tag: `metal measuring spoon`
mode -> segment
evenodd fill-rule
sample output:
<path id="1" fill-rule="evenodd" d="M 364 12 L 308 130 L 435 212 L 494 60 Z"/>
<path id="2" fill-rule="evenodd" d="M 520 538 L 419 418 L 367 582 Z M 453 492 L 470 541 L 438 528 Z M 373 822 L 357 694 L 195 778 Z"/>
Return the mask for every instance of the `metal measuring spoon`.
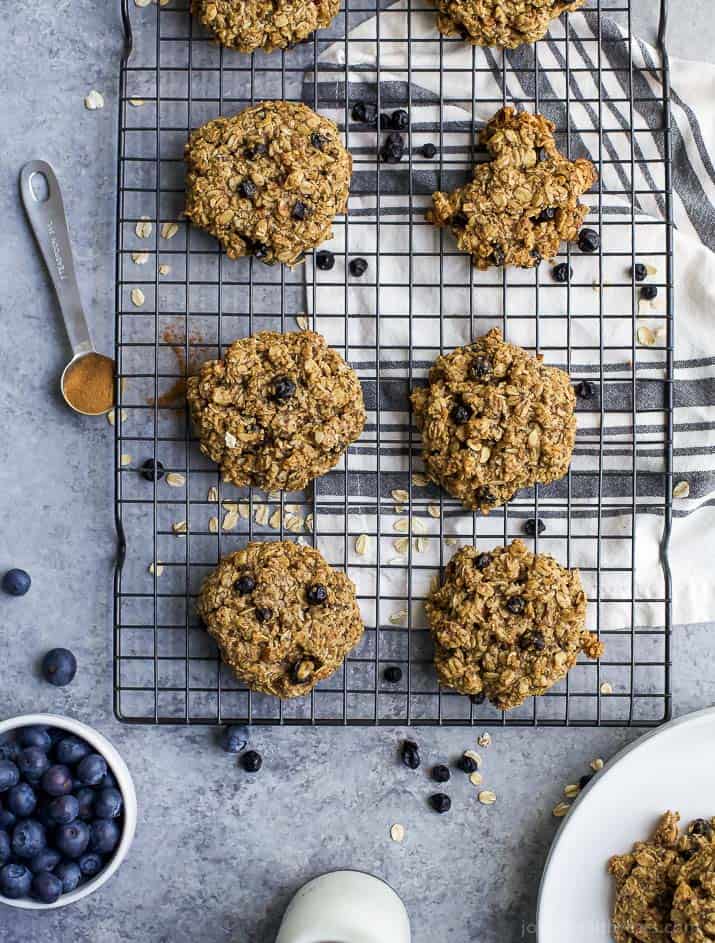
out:
<path id="1" fill-rule="evenodd" d="M 114 360 L 95 351 L 79 293 L 65 212 L 59 183 L 52 167 L 44 161 L 31 161 L 22 168 L 20 175 L 20 190 L 23 204 L 53 285 L 73 352 L 73 357 L 63 371 L 60 382 L 63 399 L 73 410 L 84 415 L 101 415 L 108 412 L 114 404 L 113 389 L 110 402 L 97 404 L 101 407 L 94 411 L 82 410 L 70 401 L 66 392 L 69 378 L 84 358 L 94 358 L 85 362 L 84 366 L 106 370 L 109 363 L 114 375 Z"/>

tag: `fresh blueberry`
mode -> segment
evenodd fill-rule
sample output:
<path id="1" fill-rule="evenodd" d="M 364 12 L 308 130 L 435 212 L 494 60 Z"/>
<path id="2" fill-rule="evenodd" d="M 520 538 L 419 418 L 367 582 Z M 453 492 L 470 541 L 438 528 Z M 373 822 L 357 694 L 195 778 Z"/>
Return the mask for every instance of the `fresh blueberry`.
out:
<path id="1" fill-rule="evenodd" d="M 85 786 L 75 792 L 75 797 L 78 803 L 78 818 L 85 820 L 89 820 L 93 818 L 94 814 L 93 807 L 94 809 L 95 793 L 93 789 Z"/>
<path id="2" fill-rule="evenodd" d="M 26 594 L 30 588 L 31 584 L 31 579 L 28 573 L 21 569 L 11 569 L 4 574 L 2 581 L 2 588 L 6 593 L 16 596 L 22 596 Z"/>
<path id="3" fill-rule="evenodd" d="M 94 804 L 94 814 L 99 819 L 114 819 L 120 815 L 122 808 L 122 796 L 118 789 L 110 788 L 106 788 L 101 790 L 96 797 Z"/>
<path id="4" fill-rule="evenodd" d="M 32 882 L 32 874 L 28 868 L 21 864 L 7 864 L 0 869 L 0 894 L 11 899 L 16 899 L 27 897 L 30 893 Z"/>
<path id="5" fill-rule="evenodd" d="M 390 163 L 399 163 L 404 155 L 404 141 L 399 133 L 392 133 L 387 136 L 380 152 L 381 159 L 385 162 Z"/>
<path id="6" fill-rule="evenodd" d="M 441 814 L 448 812 L 451 807 L 451 800 L 446 794 L 438 793 L 431 796 L 429 801 L 433 809 L 437 812 Z"/>
<path id="7" fill-rule="evenodd" d="M 44 679 L 55 686 L 62 687 L 70 684 L 76 675 L 77 667 L 77 659 L 70 650 L 63 648 L 57 648 L 48 652 L 44 657 L 42 663 L 42 671 Z"/>
<path id="8" fill-rule="evenodd" d="M 511 596 L 506 603 L 506 607 L 509 612 L 517 615 L 523 613 L 526 606 L 526 600 L 520 596 Z"/>
<path id="9" fill-rule="evenodd" d="M 247 727 L 240 725 L 230 725 L 224 729 L 222 737 L 222 748 L 226 753 L 237 754 L 241 752 L 246 748 L 249 738 L 249 732 Z"/>
<path id="10" fill-rule="evenodd" d="M 397 109 L 391 113 L 391 126 L 396 131 L 406 131 L 409 126 L 409 116 L 407 111 L 403 109 Z"/>
<path id="11" fill-rule="evenodd" d="M 545 641 L 542 633 L 537 630 L 524 632 L 518 640 L 520 648 L 524 650 L 533 649 L 537 651 L 542 651 L 545 647 Z"/>
<path id="12" fill-rule="evenodd" d="M 256 751 L 253 750 L 243 753 L 240 763 L 245 771 L 252 773 L 259 771 L 263 762 L 261 755 Z"/>
<path id="13" fill-rule="evenodd" d="M 18 784 L 20 777 L 20 772 L 16 764 L 9 760 L 2 760 L 0 763 L 0 792 L 5 792 Z"/>
<path id="14" fill-rule="evenodd" d="M 434 157 L 437 152 L 437 148 L 430 142 L 428 142 L 423 145 L 422 149 L 422 153 L 424 157 L 430 159 Z"/>
<path id="15" fill-rule="evenodd" d="M 552 273 L 554 280 L 560 283 L 566 283 L 573 275 L 573 271 L 566 261 L 558 264 L 553 268 Z"/>
<path id="16" fill-rule="evenodd" d="M 298 221 L 302 221 L 311 215 L 311 210 L 305 203 L 299 200 L 295 202 L 292 211 L 292 218 Z"/>
<path id="17" fill-rule="evenodd" d="M 641 282 L 645 280 L 647 276 L 647 271 L 646 267 L 643 263 L 637 262 L 634 266 L 632 272 L 634 278 L 636 282 Z"/>
<path id="18" fill-rule="evenodd" d="M 443 783 L 449 781 L 451 777 L 450 769 L 445 764 L 438 764 L 433 767 L 431 776 L 433 780 L 439 783 Z"/>
<path id="19" fill-rule="evenodd" d="M 252 593 L 256 585 L 255 581 L 250 574 L 244 574 L 235 581 L 233 587 L 234 591 L 243 596 Z"/>
<path id="20" fill-rule="evenodd" d="M 657 286 L 653 285 L 643 285 L 640 290 L 640 296 L 642 299 L 651 301 L 655 299 L 658 294 L 658 290 Z"/>
<path id="21" fill-rule="evenodd" d="M 164 466 L 161 461 L 150 458 L 145 460 L 140 469 L 140 473 L 143 478 L 149 482 L 161 480 L 164 476 Z"/>
<path id="22" fill-rule="evenodd" d="M 6 864 L 12 855 L 10 838 L 7 832 L 3 830 L 0 830 L 0 866 Z"/>
<path id="23" fill-rule="evenodd" d="M 117 788 L 117 782 L 112 773 L 108 771 L 98 784 L 98 788 L 102 789 L 109 788 Z"/>
<path id="24" fill-rule="evenodd" d="M 349 264 L 349 273 L 355 277 L 360 277 L 367 271 L 368 265 L 367 261 L 363 258 L 359 257 L 351 260 Z"/>
<path id="25" fill-rule="evenodd" d="M 238 190 L 241 196 L 247 199 L 252 200 L 257 191 L 256 185 L 249 178 L 240 183 Z"/>
<path id="26" fill-rule="evenodd" d="M 93 786 L 98 785 L 107 772 L 107 764 L 103 757 L 98 754 L 94 753 L 87 756 L 81 760 L 77 767 L 77 775 L 80 781 L 85 785 Z"/>
<path id="27" fill-rule="evenodd" d="M 46 847 L 46 835 L 44 826 L 39 822 L 33 819 L 26 819 L 17 823 L 12 832 L 12 849 L 15 856 L 22 859 L 32 858 Z"/>
<path id="28" fill-rule="evenodd" d="M 585 228 L 580 231 L 578 238 L 578 244 L 581 251 L 585 253 L 593 253 L 597 252 L 600 246 L 600 236 L 594 229 Z"/>
<path id="29" fill-rule="evenodd" d="M 421 761 L 417 744 L 414 741 L 406 740 L 403 743 L 401 751 L 401 758 L 404 765 L 413 770 L 417 769 L 420 765 Z"/>
<path id="30" fill-rule="evenodd" d="M 63 890 L 62 881 L 47 869 L 46 871 L 41 871 L 34 876 L 31 887 L 33 897 L 43 903 L 51 904 L 57 901 L 61 895 Z"/>
<path id="31" fill-rule="evenodd" d="M 545 207 L 541 212 L 536 221 L 537 224 L 541 224 L 553 221 L 556 215 L 556 209 L 553 207 Z"/>
<path id="32" fill-rule="evenodd" d="M 351 111 L 351 115 L 354 121 L 372 125 L 377 123 L 378 111 L 376 104 L 361 101 L 357 101 L 353 106 Z"/>
<path id="33" fill-rule="evenodd" d="M 81 856 L 78 861 L 78 864 L 83 877 L 90 878 L 99 873 L 103 866 L 103 861 L 100 854 L 93 852 L 89 852 Z"/>
<path id="34" fill-rule="evenodd" d="M 20 746 L 14 738 L 4 738 L 0 740 L 0 761 L 4 760 L 8 760 L 15 762 L 20 749 Z"/>
<path id="35" fill-rule="evenodd" d="M 29 817 L 34 810 L 37 804 L 37 799 L 34 791 L 31 785 L 25 782 L 20 782 L 8 791 L 6 801 L 6 805 L 8 810 L 18 817 Z"/>
<path id="36" fill-rule="evenodd" d="M 534 536 L 538 532 L 539 536 L 546 531 L 546 523 L 542 519 L 536 518 L 527 518 L 524 523 L 524 533 L 528 536 Z"/>
<path id="37" fill-rule="evenodd" d="M 329 271 L 334 267 L 335 261 L 335 256 L 330 250 L 321 250 L 316 253 L 315 258 L 317 268 L 322 271 Z"/>
<path id="38" fill-rule="evenodd" d="M 73 736 L 68 736 L 60 740 L 55 747 L 55 757 L 58 763 L 72 766 L 78 763 L 87 755 L 91 752 L 91 748 L 85 741 Z"/>
<path id="39" fill-rule="evenodd" d="M 54 870 L 55 875 L 59 878 L 62 883 L 63 893 L 69 893 L 75 890 L 78 886 L 82 878 L 82 874 L 78 865 L 73 861 L 61 861 Z"/>
<path id="40" fill-rule="evenodd" d="M 589 399 L 594 396 L 595 390 L 594 384 L 587 380 L 581 380 L 576 387 L 576 393 L 579 398 L 585 399 Z"/>
<path id="41" fill-rule="evenodd" d="M 72 776 L 68 767 L 63 765 L 52 765 L 43 775 L 41 781 L 41 785 L 46 794 L 54 797 L 67 795 L 72 792 L 73 784 Z"/>
<path id="42" fill-rule="evenodd" d="M 77 798 L 72 795 L 64 795 L 56 798 L 48 805 L 48 815 L 51 822 L 60 825 L 69 824 L 79 817 L 80 804 Z"/>
<path id="43" fill-rule="evenodd" d="M 79 819 L 69 824 L 58 826 L 55 835 L 55 847 L 66 857 L 75 859 L 82 855 L 88 846 L 90 834 L 89 828 L 86 823 Z"/>
<path id="44" fill-rule="evenodd" d="M 380 130 L 387 130 L 391 129 L 392 125 L 391 116 L 385 112 L 381 112 L 379 116 L 379 126 Z"/>
<path id="45" fill-rule="evenodd" d="M 457 764 L 460 770 L 469 775 L 477 771 L 478 765 L 474 758 L 465 754 L 459 760 Z"/>
<path id="46" fill-rule="evenodd" d="M 30 869 L 35 875 L 42 871 L 53 871 L 54 869 L 61 860 L 61 855 L 55 849 L 49 848 L 45 848 L 32 858 L 29 863 Z"/>
<path id="47" fill-rule="evenodd" d="M 385 669 L 383 676 L 385 681 L 391 684 L 398 684 L 402 679 L 403 674 L 402 669 L 398 666 L 390 666 Z"/>
<path id="48" fill-rule="evenodd" d="M 324 585 L 316 583 L 307 588 L 306 595 L 307 600 L 310 605 L 322 605 L 328 600 L 328 593 L 327 589 Z"/>
<path id="49" fill-rule="evenodd" d="M 121 832 L 119 826 L 111 819 L 98 819 L 90 824 L 90 838 L 89 847 L 90 851 L 105 855 L 110 854 L 116 847 L 119 842 Z"/>
<path id="50" fill-rule="evenodd" d="M 471 410 L 465 403 L 457 403 L 451 411 L 450 415 L 452 419 L 456 424 L 461 425 L 469 421 L 471 414 Z"/>
<path id="51" fill-rule="evenodd" d="M 578 784 L 580 789 L 584 789 L 586 787 L 593 777 L 593 774 L 587 774 L 581 777 Z"/>
<path id="52" fill-rule="evenodd" d="M 296 394 L 296 383 L 289 377 L 283 376 L 275 379 L 273 383 L 273 398 L 279 401 L 285 401 L 290 399 Z"/>
<path id="53" fill-rule="evenodd" d="M 474 564 L 477 569 L 481 571 L 487 568 L 491 561 L 490 555 L 487 553 L 479 553 L 474 560 Z"/>
<path id="54" fill-rule="evenodd" d="M 0 830 L 11 831 L 15 824 L 16 824 L 17 818 L 13 813 L 6 809 L 0 809 Z"/>
<path id="55" fill-rule="evenodd" d="M 30 747 L 38 748 L 47 754 L 52 745 L 52 738 L 47 728 L 43 726 L 35 725 L 31 725 L 20 729 L 17 736 L 17 741 L 21 747 L 25 748 Z"/>

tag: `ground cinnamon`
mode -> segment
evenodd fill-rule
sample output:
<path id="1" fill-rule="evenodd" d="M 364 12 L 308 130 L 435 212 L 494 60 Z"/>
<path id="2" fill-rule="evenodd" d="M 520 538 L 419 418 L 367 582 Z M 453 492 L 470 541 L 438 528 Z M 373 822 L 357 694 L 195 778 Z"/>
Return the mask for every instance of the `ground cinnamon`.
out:
<path id="1" fill-rule="evenodd" d="M 108 411 L 114 404 L 114 362 L 108 357 L 93 352 L 80 357 L 65 375 L 63 387 L 65 397 L 71 406 L 83 413 L 99 415 Z"/>

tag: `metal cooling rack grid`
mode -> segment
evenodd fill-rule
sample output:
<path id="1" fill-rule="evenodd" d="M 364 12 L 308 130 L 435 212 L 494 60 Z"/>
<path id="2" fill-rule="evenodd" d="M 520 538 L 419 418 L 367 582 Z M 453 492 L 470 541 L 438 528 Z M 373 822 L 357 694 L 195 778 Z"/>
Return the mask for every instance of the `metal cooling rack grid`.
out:
<path id="1" fill-rule="evenodd" d="M 425 194 L 411 171 L 422 166 L 438 171 L 439 183 L 464 169 L 464 127 L 443 121 L 425 134 L 413 124 L 405 163 L 408 219 L 391 222 L 380 163 L 373 193 L 381 226 L 352 211 L 335 226 L 344 247 L 337 271 L 358 244 L 377 292 L 394 287 L 406 294 L 406 345 L 389 346 L 381 336 L 383 311 L 379 309 L 374 342 L 358 344 L 344 332 L 350 325 L 350 295 L 344 279 L 335 290 L 335 309 L 319 311 L 318 324 L 361 374 L 369 412 L 367 431 L 342 465 L 305 494 L 272 496 L 226 486 L 192 440 L 182 405 L 159 406 L 160 398 L 183 375 L 183 365 L 215 355 L 235 338 L 263 328 L 291 330 L 306 304 L 303 274 L 248 261 L 227 262 L 211 239 L 182 223 L 173 239 L 162 238 L 160 224 L 180 219 L 183 198 L 182 149 L 190 128 L 266 97 L 306 98 L 319 110 L 335 107 L 335 98 L 322 99 L 324 69 L 305 85 L 305 70 L 349 27 L 375 14 L 375 3 L 350 0 L 331 28 L 291 52 L 246 57 L 221 50 L 209 41 L 182 5 L 137 9 L 123 0 L 123 13 L 135 45 L 122 66 L 119 138 L 116 353 L 119 373 L 116 433 L 116 514 L 121 546 L 115 581 L 115 711 L 122 721 L 142 723 L 427 724 L 652 725 L 664 720 L 669 710 L 670 583 L 665 567 L 658 592 L 639 593 L 636 572 L 636 514 L 646 506 L 670 527 L 670 497 L 654 501 L 648 494 L 670 495 L 672 447 L 672 274 L 667 64 L 657 150 L 649 161 L 652 186 L 635 189 L 635 154 L 651 132 L 610 128 L 602 88 L 612 76 L 602 63 L 598 40 L 592 44 L 599 80 L 588 103 L 598 110 L 600 132 L 571 122 L 570 80 L 563 98 L 550 101 L 533 56 L 510 74 L 533 79 L 534 96 L 519 103 L 546 112 L 558 103 L 567 107 L 560 145 L 568 150 L 575 134 L 591 141 L 602 171 L 617 162 L 628 198 L 661 199 L 666 220 L 612 219 L 603 211 L 610 195 L 602 183 L 592 196 L 593 225 L 629 227 L 629 251 L 599 251 L 596 306 L 566 320 L 566 335 L 550 343 L 560 310 L 586 282 L 555 285 L 545 273 L 475 273 L 443 234 L 436 247 L 423 245 Z M 580 454 L 564 482 L 521 495 L 488 518 L 465 515 L 457 503 L 435 488 L 409 487 L 412 473 L 419 470 L 419 440 L 408 419 L 407 392 L 441 349 L 450 349 L 461 331 L 473 337 L 506 318 L 484 318 L 475 302 L 475 287 L 500 294 L 510 329 L 533 325 L 532 346 L 595 384 L 595 399 L 579 401 Z M 485 548 L 522 535 L 525 518 L 546 519 L 548 532 L 532 544 L 581 569 L 592 606 L 590 627 L 600 630 L 608 649 L 600 664 L 581 663 L 553 691 L 507 714 L 437 687 L 422 605 L 430 584 L 459 541 Z M 193 611 L 192 598 L 219 557 L 251 539 L 292 538 L 285 516 L 287 505 L 313 517 L 313 531 L 301 531 L 334 565 L 346 566 L 360 585 L 360 601 L 368 629 L 343 669 L 304 699 L 285 703 L 244 690 L 224 667 Z M 637 292 L 626 276 L 644 240 L 656 264 L 663 308 L 662 377 L 637 376 L 641 355 L 635 344 Z M 378 144 L 348 121 L 352 100 L 342 103 L 344 128 L 360 194 Z M 442 51 L 448 41 L 411 37 L 402 91 L 389 85 L 390 102 L 373 86 L 379 108 L 413 107 L 411 80 L 419 83 L 420 66 L 412 66 L 412 48 L 423 41 Z M 424 535 L 413 529 L 405 564 L 394 564 L 395 487 L 410 491 L 404 516 L 422 521 Z M 381 236 L 393 224 L 405 235 L 391 255 L 403 259 L 408 282 L 381 278 Z M 186 478 L 182 489 L 143 480 L 136 469 L 149 456 Z M 428 283 L 437 270 L 438 311 L 413 310 L 411 286 Z M 222 519 L 226 500 L 249 506 L 234 531 L 212 533 L 211 517 Z M 469 292 L 464 316 L 443 315 L 443 285 Z M 603 145 L 604 128 L 629 140 L 628 159 L 615 161 Z M 579 345 L 575 334 L 579 317 L 599 323 L 598 346 Z M 600 35 L 601 13 L 622 18 L 631 37 L 629 5 L 596 3 Z M 469 74 L 467 111 L 487 79 L 473 61 Z M 617 442 L 627 461 L 614 457 L 602 430 L 613 423 L 622 427 Z M 368 561 L 354 553 L 358 534 L 368 533 L 375 552 Z M 403 681 L 395 687 L 381 680 L 386 664 L 403 667 Z M 640 100 L 626 69 L 626 101 L 631 117 Z M 433 162 L 419 157 L 420 140 L 432 140 L 440 148 Z M 138 240 L 134 226 L 144 216 L 154 222 L 151 238 Z M 559 40 L 569 80 L 581 71 L 569 62 L 570 41 Z M 619 286 L 627 300 L 622 311 L 603 300 Z M 665 470 L 640 470 L 639 455 L 662 461 Z M 503 95 L 492 99 L 495 111 L 506 97 L 506 62 L 500 53 Z M 572 362 L 589 354 L 593 367 L 579 373 Z M 317 286 L 310 271 L 307 289 L 315 311 Z M 171 524 L 186 520 L 189 534 L 177 538 Z M 630 408 L 612 406 L 625 390 L 630 390 Z M 625 374 L 610 374 L 614 361 L 631 363 Z M 146 296 L 141 308 L 131 302 L 135 287 Z M 625 629 L 605 628 L 618 612 Z M 147 571 L 152 560 L 163 563 L 162 575 Z M 138 251 L 149 255 L 140 267 L 131 258 Z M 617 515 L 623 526 L 614 533 L 607 524 Z M 429 504 L 440 508 L 438 521 L 427 512 Z M 599 694 L 607 679 L 615 694 Z M 332 66 L 344 83 L 346 66 Z"/>

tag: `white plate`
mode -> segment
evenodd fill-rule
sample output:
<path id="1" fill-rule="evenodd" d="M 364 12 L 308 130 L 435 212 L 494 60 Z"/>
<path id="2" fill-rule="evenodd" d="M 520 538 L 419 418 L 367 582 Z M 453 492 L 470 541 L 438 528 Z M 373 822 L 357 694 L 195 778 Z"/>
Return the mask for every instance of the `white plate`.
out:
<path id="1" fill-rule="evenodd" d="M 668 809 L 680 812 L 682 824 L 695 818 L 715 816 L 715 708 L 709 708 L 677 719 L 635 741 L 613 758 L 581 794 L 564 820 L 552 844 L 540 886 L 537 914 L 537 936 L 540 943 L 613 943 L 609 928 L 613 883 L 607 872 L 607 862 L 611 855 L 628 851 L 633 843 L 650 835 L 660 815 Z"/>

